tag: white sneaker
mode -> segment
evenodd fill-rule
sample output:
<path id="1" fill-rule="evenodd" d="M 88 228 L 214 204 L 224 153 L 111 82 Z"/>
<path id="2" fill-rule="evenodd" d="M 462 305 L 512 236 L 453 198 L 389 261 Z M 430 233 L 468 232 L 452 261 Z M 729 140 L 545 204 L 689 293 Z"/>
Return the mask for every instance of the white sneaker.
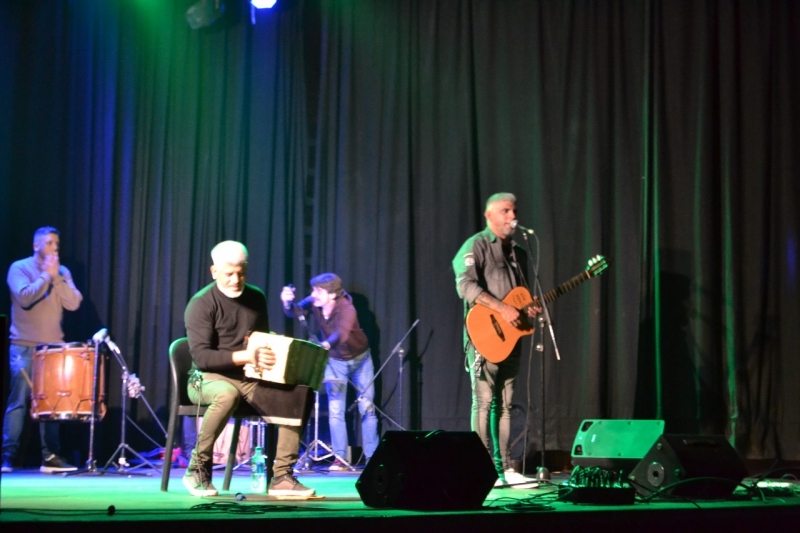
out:
<path id="1" fill-rule="evenodd" d="M 507 469 L 504 473 L 506 483 L 515 489 L 531 489 L 539 487 L 539 483 L 535 481 L 535 479 L 526 477 L 512 469 Z"/>
<path id="2" fill-rule="evenodd" d="M 184 485 L 192 495 L 200 497 L 217 496 L 218 492 L 211 482 L 211 476 L 209 471 L 203 468 L 187 469 L 182 481 Z"/>

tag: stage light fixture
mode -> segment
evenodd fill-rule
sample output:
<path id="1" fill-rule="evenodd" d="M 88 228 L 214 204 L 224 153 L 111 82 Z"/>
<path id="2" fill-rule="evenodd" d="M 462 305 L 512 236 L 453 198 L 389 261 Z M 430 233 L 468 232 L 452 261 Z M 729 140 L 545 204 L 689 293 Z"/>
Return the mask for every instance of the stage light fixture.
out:
<path id="1" fill-rule="evenodd" d="M 257 9 L 267 9 L 271 8 L 275 5 L 277 0 L 250 0 L 251 5 Z"/>

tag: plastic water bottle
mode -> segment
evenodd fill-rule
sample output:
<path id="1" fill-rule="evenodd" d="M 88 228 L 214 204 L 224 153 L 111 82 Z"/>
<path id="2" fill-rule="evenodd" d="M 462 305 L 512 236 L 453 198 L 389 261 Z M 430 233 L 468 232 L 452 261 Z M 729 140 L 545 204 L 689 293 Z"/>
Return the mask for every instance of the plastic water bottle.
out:
<path id="1" fill-rule="evenodd" d="M 254 454 L 251 460 L 251 488 L 252 492 L 262 494 L 266 492 L 266 460 L 263 454 L 263 450 L 260 446 L 256 446 Z"/>

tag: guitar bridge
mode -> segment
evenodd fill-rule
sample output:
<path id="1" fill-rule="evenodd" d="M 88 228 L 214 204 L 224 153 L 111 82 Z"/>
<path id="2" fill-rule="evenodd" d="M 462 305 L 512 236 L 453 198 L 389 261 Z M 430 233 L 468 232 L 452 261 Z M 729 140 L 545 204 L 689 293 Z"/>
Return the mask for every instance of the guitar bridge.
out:
<path id="1" fill-rule="evenodd" d="M 496 333 L 501 340 L 505 342 L 505 336 L 499 323 L 494 316 L 495 315 L 490 315 L 492 325 Z"/>

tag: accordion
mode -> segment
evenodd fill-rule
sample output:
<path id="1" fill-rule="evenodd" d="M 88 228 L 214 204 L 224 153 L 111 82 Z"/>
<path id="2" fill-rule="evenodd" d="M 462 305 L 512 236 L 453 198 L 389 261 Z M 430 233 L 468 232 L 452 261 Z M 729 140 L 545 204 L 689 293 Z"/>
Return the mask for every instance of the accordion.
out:
<path id="1" fill-rule="evenodd" d="M 305 385 L 310 387 L 314 390 L 318 390 L 322 382 L 324 371 L 328 361 L 328 351 L 316 344 L 311 342 L 275 334 L 260 332 L 253 332 L 248 338 L 247 351 L 253 351 L 261 347 L 270 347 L 275 354 L 276 362 L 270 370 L 258 369 L 252 363 L 244 366 L 245 377 L 289 385 Z"/>

